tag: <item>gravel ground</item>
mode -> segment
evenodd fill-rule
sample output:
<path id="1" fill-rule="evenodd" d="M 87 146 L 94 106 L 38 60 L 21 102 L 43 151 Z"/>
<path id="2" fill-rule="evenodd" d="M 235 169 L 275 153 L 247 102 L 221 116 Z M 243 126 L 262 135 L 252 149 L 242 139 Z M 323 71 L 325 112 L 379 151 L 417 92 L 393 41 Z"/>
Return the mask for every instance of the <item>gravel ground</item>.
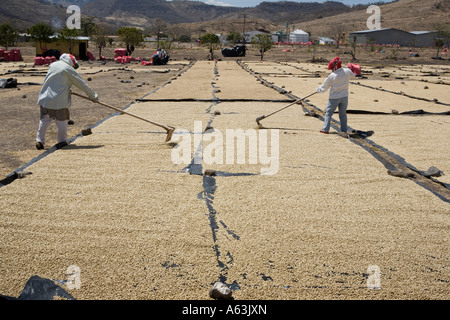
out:
<path id="1" fill-rule="evenodd" d="M 329 299 L 448 299 L 450 275 L 448 265 L 449 198 L 443 199 L 410 178 L 399 178 L 388 174 L 386 166 L 358 143 L 362 138 L 343 138 L 333 130 L 329 135 L 320 134 L 321 118 L 307 117 L 299 104 L 261 121 L 264 127 L 259 129 L 254 119 L 286 106 L 278 100 L 292 98 L 273 89 L 281 88 L 295 96 L 304 97 L 327 77 L 323 65 L 249 61 L 243 63 L 255 73 L 250 73 L 234 61 L 174 61 L 168 66 L 149 68 L 134 65 L 122 70 L 86 74 L 106 68 L 96 65 L 81 70 L 102 93 L 100 100 L 122 107 L 154 90 L 144 101 L 131 104 L 126 111 L 177 128 L 172 141 L 164 144 L 166 132 L 160 128 L 126 115 L 115 115 L 96 125 L 80 119 L 87 109 L 75 116 L 74 136 L 87 126 L 92 126 L 92 135 L 80 136 L 63 149 L 14 153 L 18 163 L 31 156 L 45 156 L 25 168 L 33 173 L 0 189 L 1 253 L 0 294 L 17 297 L 31 275 L 62 281 L 69 278 L 68 266 L 78 266 L 82 282 L 78 289 L 62 285 L 75 299 L 117 299 L 160 300 L 185 299 L 208 300 L 213 283 L 220 280 L 232 288 L 234 299 L 279 300 Z M 448 174 L 449 135 L 447 116 L 425 115 L 421 116 L 349 114 L 349 126 L 355 129 L 376 132 L 368 140 L 413 167 L 423 171 L 432 164 Z M 448 111 L 449 107 L 353 84 L 349 109 L 390 112 L 423 109 L 430 112 Z M 404 86 L 417 96 L 449 103 L 448 85 L 432 83 L 427 91 L 421 78 L 393 79 L 382 83 L 381 74 L 372 74 L 366 79 L 354 79 L 375 88 L 384 87 L 393 91 Z M 311 97 L 306 107 L 324 109 L 328 97 L 324 94 Z M 229 136 L 239 130 L 249 137 L 242 152 Z M 419 74 L 425 67 L 408 66 L 405 72 Z M 196 151 L 202 151 L 203 163 L 194 162 Z M 101 109 L 105 117 L 112 113 L 92 104 L 88 110 Z M 449 182 L 445 175 L 434 179 L 445 184 Z M 38 126 L 35 114 L 27 120 Z M 27 94 L 34 95 L 38 89 L 29 87 Z M 7 101 L 12 91 L 1 94 Z M 205 175 L 207 169 L 215 171 L 215 175 Z M 84 104 L 76 100 L 74 110 Z M 379 290 L 369 289 L 376 282 Z M 445 73 L 441 81 L 449 81 Z M 29 103 L 28 111 L 36 107 Z M 245 155 L 241 164 L 237 158 Z"/>

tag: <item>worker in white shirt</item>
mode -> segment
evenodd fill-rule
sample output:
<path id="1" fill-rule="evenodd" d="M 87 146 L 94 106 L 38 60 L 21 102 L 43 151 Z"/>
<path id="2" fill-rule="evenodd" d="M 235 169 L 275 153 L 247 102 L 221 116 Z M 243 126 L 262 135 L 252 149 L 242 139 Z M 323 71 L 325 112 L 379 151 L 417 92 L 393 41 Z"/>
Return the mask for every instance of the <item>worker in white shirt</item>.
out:
<path id="1" fill-rule="evenodd" d="M 342 68 L 342 63 L 339 57 L 335 57 L 328 65 L 328 69 L 333 71 L 326 79 L 322 85 L 316 89 L 316 92 L 323 93 L 330 89 L 329 99 L 325 114 L 324 124 L 320 132 L 327 134 L 329 133 L 331 119 L 337 107 L 339 110 L 340 128 L 341 132 L 347 132 L 347 114 L 346 112 L 348 104 L 348 88 L 350 79 L 356 75 L 348 68 Z"/>
<path id="2" fill-rule="evenodd" d="M 51 64 L 48 71 L 38 98 L 38 104 L 40 107 L 40 119 L 38 131 L 36 137 L 36 148 L 40 150 L 44 149 L 46 132 L 51 121 L 55 119 L 58 130 L 58 144 L 63 143 L 67 143 L 67 128 L 70 117 L 69 109 L 71 105 L 71 95 L 70 90 L 73 84 L 84 92 L 93 101 L 98 101 L 98 96 L 87 84 L 75 70 L 78 68 L 78 63 L 75 57 L 70 54 L 63 54 L 58 61 Z"/>

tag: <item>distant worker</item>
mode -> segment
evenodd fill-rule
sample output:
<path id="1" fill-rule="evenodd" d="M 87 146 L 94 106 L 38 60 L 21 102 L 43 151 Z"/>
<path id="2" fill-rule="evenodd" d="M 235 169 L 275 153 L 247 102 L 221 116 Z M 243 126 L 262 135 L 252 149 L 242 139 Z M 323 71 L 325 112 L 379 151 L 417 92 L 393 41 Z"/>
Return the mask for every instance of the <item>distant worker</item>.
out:
<path id="1" fill-rule="evenodd" d="M 152 57 L 152 64 L 155 65 L 164 65 L 168 63 L 169 57 L 167 53 L 164 49 L 158 48 L 155 52 Z"/>
<path id="2" fill-rule="evenodd" d="M 58 130 L 58 144 L 67 143 L 67 133 L 68 121 L 70 117 L 69 109 L 71 105 L 71 95 L 70 90 L 73 84 L 84 92 L 93 101 L 98 102 L 98 96 L 87 84 L 75 70 L 79 67 L 77 61 L 73 55 L 69 54 L 62 54 L 60 60 L 55 62 L 50 65 L 42 88 L 39 95 L 38 104 L 40 107 L 40 119 L 38 131 L 36 137 L 36 148 L 40 150 L 44 149 L 45 144 L 46 132 L 51 121 L 55 119 Z"/>
<path id="3" fill-rule="evenodd" d="M 323 93 L 330 89 L 329 99 L 325 114 L 324 124 L 320 132 L 327 134 L 329 133 L 331 119 L 337 107 L 339 110 L 340 128 L 341 132 L 347 132 L 347 114 L 346 112 L 348 104 L 348 94 L 349 80 L 356 75 L 348 68 L 342 68 L 341 66 L 342 62 L 338 56 L 329 62 L 328 69 L 333 72 L 327 77 L 322 85 L 316 89 L 316 92 Z"/>

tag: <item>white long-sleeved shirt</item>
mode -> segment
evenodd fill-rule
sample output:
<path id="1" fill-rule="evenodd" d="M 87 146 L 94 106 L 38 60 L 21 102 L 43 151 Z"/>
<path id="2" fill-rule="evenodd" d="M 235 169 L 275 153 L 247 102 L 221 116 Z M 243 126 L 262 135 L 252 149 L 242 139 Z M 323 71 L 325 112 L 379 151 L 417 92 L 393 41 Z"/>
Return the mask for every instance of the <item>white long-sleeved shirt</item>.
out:
<path id="1" fill-rule="evenodd" d="M 70 90 L 73 84 L 74 85 L 84 92 L 90 99 L 94 100 L 98 99 L 98 96 L 87 84 L 75 70 L 74 68 L 63 61 L 56 61 L 50 65 L 42 88 L 39 95 L 38 101 L 38 105 L 48 109 L 52 109 L 56 110 L 66 108 L 70 108 L 71 104 L 71 97 Z"/>
<path id="2" fill-rule="evenodd" d="M 348 90 L 349 84 L 349 80 L 355 76 L 351 70 L 347 68 L 339 68 L 332 73 L 328 76 L 320 87 L 318 87 L 316 91 L 320 93 L 326 92 L 330 88 L 330 92 L 329 99 L 335 99 L 342 98 L 348 96 Z"/>

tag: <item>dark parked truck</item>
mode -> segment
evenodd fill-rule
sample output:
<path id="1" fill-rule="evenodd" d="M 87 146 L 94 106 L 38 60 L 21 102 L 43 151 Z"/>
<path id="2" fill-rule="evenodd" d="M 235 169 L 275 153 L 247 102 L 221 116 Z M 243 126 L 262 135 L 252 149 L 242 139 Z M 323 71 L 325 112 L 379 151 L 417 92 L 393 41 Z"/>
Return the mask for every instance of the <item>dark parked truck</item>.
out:
<path id="1" fill-rule="evenodd" d="M 225 57 L 245 57 L 246 51 L 246 47 L 244 46 L 237 46 L 237 45 L 231 48 L 223 48 L 222 51 L 222 55 Z"/>

